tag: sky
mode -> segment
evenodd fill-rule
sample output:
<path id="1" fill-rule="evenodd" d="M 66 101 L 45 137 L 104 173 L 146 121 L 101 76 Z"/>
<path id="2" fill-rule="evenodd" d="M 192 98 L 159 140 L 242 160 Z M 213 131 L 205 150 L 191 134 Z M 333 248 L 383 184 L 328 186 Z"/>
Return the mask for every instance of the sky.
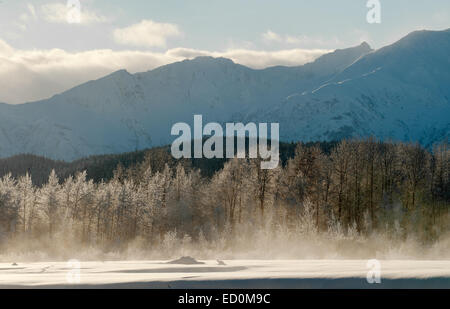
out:
<path id="1" fill-rule="evenodd" d="M 301 0 L 137 0 L 122 1 L 116 0 L 27 0 L 0 0 L 0 101 L 14 104 L 43 99 L 89 80 L 99 78 L 116 70 L 125 69 L 132 73 L 149 70 L 162 65 L 201 55 L 230 58 L 236 62 L 257 69 L 275 65 L 299 65 L 312 61 L 321 55 L 336 49 L 355 46 L 365 41 L 377 49 L 392 43 L 414 30 L 441 30 L 450 28 L 450 0 L 423 1 L 419 0 L 378 0 L 380 7 L 380 23 L 368 23 L 367 14 L 373 7 L 368 7 L 368 0 L 317 0 L 313 1 Z"/>

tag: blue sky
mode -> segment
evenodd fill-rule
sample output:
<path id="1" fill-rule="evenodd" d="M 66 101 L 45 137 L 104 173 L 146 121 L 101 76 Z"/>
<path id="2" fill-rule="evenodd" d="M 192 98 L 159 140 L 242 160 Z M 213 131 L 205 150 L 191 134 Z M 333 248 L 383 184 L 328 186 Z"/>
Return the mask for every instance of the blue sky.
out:
<path id="1" fill-rule="evenodd" d="M 249 47 L 269 49 L 284 47 L 279 44 L 268 44 L 262 40 L 261 35 L 269 30 L 281 35 L 309 37 L 310 41 L 297 43 L 294 47 L 305 48 L 342 48 L 359 42 L 363 37 L 375 48 L 391 43 L 413 30 L 425 28 L 430 29 L 444 29 L 450 27 L 450 0 L 419 1 L 395 0 L 381 0 L 382 23 L 378 24 L 369 24 L 366 20 L 367 11 L 366 0 L 349 0 L 335 1 L 318 0 L 314 1 L 300 0 L 164 0 L 153 1 L 81 0 L 81 7 L 107 18 L 107 22 L 86 27 L 77 27 L 73 25 L 49 24 L 42 23 L 24 31 L 20 31 L 17 26 L 19 15 L 27 11 L 27 4 L 32 4 L 38 12 L 39 7 L 48 3 L 59 3 L 65 5 L 67 1 L 48 1 L 0 0 L 1 18 L 0 38 L 5 39 L 14 46 L 22 48 L 61 48 L 76 50 L 99 48 L 127 48 L 114 43 L 109 33 L 112 28 L 123 27 L 147 19 L 162 23 L 177 24 L 183 35 L 167 42 L 167 48 L 180 46 L 199 49 L 218 50 L 240 47 Z M 77 42 L 70 41 L 70 34 Z"/>
<path id="2" fill-rule="evenodd" d="M 366 19 L 367 11 L 367 0 L 225 0 L 131 0 L 127 1 L 111 0 L 80 0 L 81 10 L 81 23 L 67 23 L 67 0 L 0 0 L 0 80 L 9 80 L 13 77 L 19 78 L 21 83 L 3 82 L 0 86 L 0 102 L 17 103 L 44 98 L 90 79 L 98 78 L 115 70 L 124 68 L 132 72 L 149 70 L 161 65 L 201 55 L 222 56 L 256 69 L 274 65 L 301 65 L 335 49 L 354 46 L 366 41 L 376 49 L 392 43 L 409 33 L 418 29 L 441 30 L 450 28 L 450 0 L 379 0 L 381 5 L 381 24 L 369 24 Z M 56 75 L 58 82 L 50 82 Z"/>
<path id="3" fill-rule="evenodd" d="M 198 48 L 225 48 L 224 40 L 231 40 L 253 42 L 257 41 L 261 33 L 270 29 L 276 33 L 294 35 L 306 35 L 312 37 L 321 37 L 325 39 L 338 38 L 345 44 L 352 44 L 360 38 L 355 34 L 360 33 L 366 34 L 371 44 L 377 47 L 390 43 L 414 29 L 427 28 L 450 28 L 450 1 L 446 0 L 421 1 L 391 0 L 381 0 L 382 14 L 382 24 L 367 24 L 366 17 L 368 9 L 365 0 L 349 0 L 335 1 L 317 0 L 313 1 L 303 0 L 229 0 L 225 1 L 211 0 L 197 0 L 193 1 L 179 0 L 167 0 L 165 1 L 132 1 L 127 8 L 127 20 L 149 18 L 177 23 L 190 37 L 185 43 Z M 115 5 L 120 7 L 120 1 L 111 1 L 107 6 Z M 331 40 L 327 48 L 336 48 Z"/>

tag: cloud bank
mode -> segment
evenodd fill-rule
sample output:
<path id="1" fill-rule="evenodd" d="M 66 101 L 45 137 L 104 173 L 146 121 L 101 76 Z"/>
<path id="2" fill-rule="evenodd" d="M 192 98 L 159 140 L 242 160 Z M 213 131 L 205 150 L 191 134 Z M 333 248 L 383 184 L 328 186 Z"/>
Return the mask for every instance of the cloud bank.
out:
<path id="1" fill-rule="evenodd" d="M 0 97 L 0 102 L 15 104 L 44 99 L 87 81 L 99 78 L 120 69 L 125 69 L 132 73 L 150 70 L 165 64 L 201 56 L 226 57 L 237 63 L 258 69 L 277 65 L 293 66 L 311 62 L 319 56 L 330 51 L 318 49 L 312 50 L 295 49 L 275 51 L 262 51 L 243 49 L 233 49 L 222 52 L 218 52 L 184 48 L 178 48 L 170 49 L 165 52 L 137 51 L 133 50 L 117 51 L 109 49 L 100 49 L 78 52 L 70 52 L 60 49 L 36 50 L 24 50 L 16 49 L 0 39 Z"/>
<path id="2" fill-rule="evenodd" d="M 336 37 L 325 38 L 321 37 L 314 37 L 306 35 L 291 35 L 287 34 L 283 35 L 275 32 L 271 30 L 268 30 L 261 35 L 264 42 L 270 44 L 275 43 L 279 44 L 303 46 L 328 46 L 332 43 L 334 46 L 344 44 Z"/>
<path id="3" fill-rule="evenodd" d="M 135 46 L 154 47 L 165 47 L 167 39 L 171 37 L 178 37 L 181 33 L 177 25 L 168 23 L 160 23 L 149 20 L 143 20 L 140 22 L 124 28 L 115 29 L 113 33 L 114 39 L 119 44 Z"/>

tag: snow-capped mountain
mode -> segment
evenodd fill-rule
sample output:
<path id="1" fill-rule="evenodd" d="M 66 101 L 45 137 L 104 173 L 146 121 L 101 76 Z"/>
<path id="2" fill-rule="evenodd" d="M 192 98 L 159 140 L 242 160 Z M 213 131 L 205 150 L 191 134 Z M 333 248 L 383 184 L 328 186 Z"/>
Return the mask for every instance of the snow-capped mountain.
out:
<path id="1" fill-rule="evenodd" d="M 280 123 L 280 140 L 332 140 L 350 136 L 361 137 L 372 135 L 382 139 L 390 139 L 408 141 L 416 141 L 428 147 L 433 143 L 449 137 L 450 124 L 450 30 L 446 31 L 419 31 L 410 34 L 394 44 L 368 54 L 361 58 L 328 81 L 318 87 L 293 95 L 269 109 L 253 115 L 253 119 L 270 119 Z"/>
<path id="2" fill-rule="evenodd" d="M 193 114 L 203 114 L 204 122 L 253 121 L 280 123 L 281 140 L 329 140 L 343 137 L 375 135 L 381 138 L 393 138 L 403 140 L 416 140 L 426 144 L 441 139 L 449 134 L 450 96 L 450 30 L 438 32 L 414 32 L 391 46 L 374 51 L 365 43 L 353 48 L 339 50 L 321 57 L 311 63 L 296 67 L 273 67 L 261 70 L 254 70 L 222 58 L 201 57 L 167 65 L 144 73 L 130 74 L 123 69 L 103 78 L 88 82 L 46 100 L 18 105 L 0 104 L 0 157 L 21 153 L 33 153 L 56 159 L 72 160 L 87 155 L 125 152 L 169 143 L 175 138 L 170 135 L 172 124 L 181 121 L 192 123 Z"/>

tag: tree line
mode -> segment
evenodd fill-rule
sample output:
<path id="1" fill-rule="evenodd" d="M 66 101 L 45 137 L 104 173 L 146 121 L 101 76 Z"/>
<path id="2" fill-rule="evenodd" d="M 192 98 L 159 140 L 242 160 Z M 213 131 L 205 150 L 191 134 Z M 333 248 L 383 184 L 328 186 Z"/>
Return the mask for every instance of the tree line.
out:
<path id="1" fill-rule="evenodd" d="M 39 185 L 34 184 L 30 174 L 14 177 L 7 173 L 0 181 L 0 248 L 6 248 L 13 243 L 24 240 L 62 240 L 84 246 L 120 250 L 138 239 L 144 248 L 159 250 L 169 241 L 210 244 L 221 242 L 230 245 L 244 233 L 249 234 L 264 231 L 269 234 L 280 230 L 310 235 L 355 234 L 365 237 L 379 233 L 386 233 L 401 240 L 414 235 L 422 244 L 431 244 L 450 231 L 450 185 L 449 150 L 447 143 L 441 143 L 429 151 L 418 144 L 380 141 L 371 138 L 363 140 L 344 140 L 324 149 L 323 145 L 298 143 L 293 148 L 292 157 L 286 157 L 284 164 L 273 170 L 261 170 L 259 159 L 233 159 L 222 162 L 220 168 L 207 175 L 188 160 L 162 159 L 149 151 L 142 160 L 125 167 L 120 163 L 109 178 L 96 181 L 88 178 L 86 170 L 61 178 L 52 169 L 46 182 Z"/>

